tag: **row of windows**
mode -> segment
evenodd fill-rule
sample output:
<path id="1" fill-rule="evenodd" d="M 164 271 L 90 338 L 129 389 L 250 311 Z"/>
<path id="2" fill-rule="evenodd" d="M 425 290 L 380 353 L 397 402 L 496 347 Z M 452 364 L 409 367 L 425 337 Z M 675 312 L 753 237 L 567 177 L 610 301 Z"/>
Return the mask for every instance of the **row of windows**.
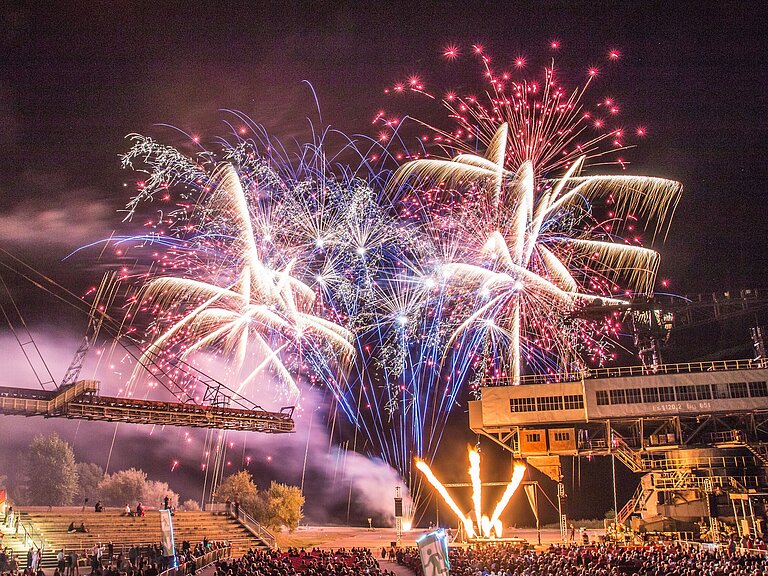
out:
<path id="1" fill-rule="evenodd" d="M 517 413 L 524 412 L 545 411 L 583 409 L 584 403 L 582 395 L 563 395 L 561 396 L 548 396 L 534 397 L 514 398 L 510 399 L 510 410 Z"/>
<path id="2" fill-rule="evenodd" d="M 541 442 L 542 438 L 542 434 L 538 432 L 526 432 L 524 435 L 525 442 L 530 443 L 537 443 Z M 554 431 L 554 441 L 561 442 L 566 442 L 571 440 L 571 433 L 567 431 Z"/>
<path id="3" fill-rule="evenodd" d="M 599 406 L 610 405 L 705 400 L 768 397 L 768 384 L 764 381 L 744 382 L 708 384 L 650 387 L 596 391 L 596 401 Z"/>

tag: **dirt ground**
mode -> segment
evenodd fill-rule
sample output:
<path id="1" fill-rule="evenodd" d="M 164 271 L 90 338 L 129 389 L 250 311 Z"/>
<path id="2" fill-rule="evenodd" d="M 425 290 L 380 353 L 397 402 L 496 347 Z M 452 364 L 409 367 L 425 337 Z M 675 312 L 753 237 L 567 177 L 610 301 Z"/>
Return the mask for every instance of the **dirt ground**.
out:
<path id="1" fill-rule="evenodd" d="M 276 534 L 278 546 L 283 549 L 289 547 L 350 548 L 355 546 L 376 549 L 383 547 L 389 547 L 396 539 L 394 528 L 377 528 L 371 529 L 360 527 L 302 526 L 292 534 L 286 531 Z M 521 538 L 535 545 L 539 542 L 536 530 L 530 529 L 510 529 L 505 532 L 504 537 Z M 541 530 L 541 541 L 542 545 L 559 542 L 560 538 L 559 530 Z M 403 534 L 402 546 L 415 546 L 416 539 L 424 534 L 427 530 L 414 530 Z M 595 530 L 589 530 L 590 538 L 595 538 L 599 532 Z"/>

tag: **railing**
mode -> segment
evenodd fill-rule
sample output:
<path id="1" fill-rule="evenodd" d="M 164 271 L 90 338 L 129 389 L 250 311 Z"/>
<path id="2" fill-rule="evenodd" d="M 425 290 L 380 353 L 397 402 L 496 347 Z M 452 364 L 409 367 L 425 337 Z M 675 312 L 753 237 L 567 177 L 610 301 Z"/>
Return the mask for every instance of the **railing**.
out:
<path id="1" fill-rule="evenodd" d="M 644 460 L 639 453 L 632 449 L 623 438 L 615 432 L 612 432 L 612 451 L 619 459 L 623 463 L 629 468 L 635 472 L 639 472 L 644 470 Z"/>
<path id="2" fill-rule="evenodd" d="M 42 533 L 36 530 L 33 525 L 21 521 L 21 512 L 14 511 L 7 516 L 5 524 L 11 530 L 15 529 L 15 534 L 24 538 L 25 543 L 25 547 L 31 545 L 42 550 L 46 548 L 46 543 Z"/>
<path id="3" fill-rule="evenodd" d="M 595 379 L 634 376 L 641 376 L 722 371 L 742 370 L 768 368 L 768 361 L 764 359 L 758 360 L 747 359 L 749 360 L 725 360 L 706 362 L 696 362 L 669 364 L 664 364 L 653 367 L 641 366 L 603 367 L 565 373 L 539 374 L 524 375 L 519 377 L 519 384 L 540 384 L 577 382 L 587 379 Z M 491 386 L 502 386 L 514 384 L 512 377 L 484 379 L 484 384 Z"/>
<path id="4" fill-rule="evenodd" d="M 724 488 L 733 486 L 733 480 L 746 489 L 757 489 L 761 484 L 759 476 L 726 476 L 722 475 L 700 476 L 691 475 L 683 477 L 684 483 L 680 484 L 681 478 L 662 476 L 654 477 L 654 487 L 658 490 L 672 490 L 689 489 L 706 490 L 708 481 L 714 487 Z"/>
<path id="5" fill-rule="evenodd" d="M 276 539 L 274 535 L 250 515 L 244 511 L 241 506 L 233 506 L 229 511 L 229 515 L 235 518 L 239 522 L 255 536 L 263 541 L 269 548 L 276 548 Z"/>
<path id="6" fill-rule="evenodd" d="M 180 564 L 180 565 L 161 572 L 159 576 L 184 576 L 192 572 L 193 565 L 196 572 L 223 558 L 229 558 L 231 553 L 231 545 L 213 550 L 191 561 Z"/>
<path id="7" fill-rule="evenodd" d="M 697 551 L 705 550 L 706 551 L 711 551 L 722 550 L 726 548 L 727 544 L 720 543 L 702 542 L 690 540 L 681 540 L 674 540 L 673 544 L 681 547 L 685 549 L 693 549 Z M 748 548 L 736 546 L 736 555 L 768 555 L 768 550 L 753 548 Z"/>
<path id="8" fill-rule="evenodd" d="M 58 393 L 51 399 L 48 410 L 49 412 L 60 408 L 74 399 L 86 393 L 97 394 L 99 389 L 99 382 L 92 380 L 81 380 L 65 388 L 59 389 Z"/>
<path id="9" fill-rule="evenodd" d="M 81 380 L 70 386 L 54 391 L 40 391 L 6 387 L 0 388 L 0 409 L 6 412 L 30 415 L 52 414 L 73 400 L 88 393 L 93 394 L 98 392 L 98 382 L 91 380 Z"/>
<path id="10" fill-rule="evenodd" d="M 719 444 L 720 443 L 728 443 L 741 442 L 744 434 L 741 430 L 727 430 L 725 431 L 719 431 L 708 433 L 706 436 L 711 443 Z"/>
<path id="11" fill-rule="evenodd" d="M 654 471 L 675 470 L 680 468 L 695 469 L 742 469 L 748 467 L 760 466 L 755 457 L 747 456 L 690 456 L 690 457 L 643 459 L 643 470 Z"/>
<path id="12" fill-rule="evenodd" d="M 768 466 L 768 454 L 766 454 L 765 448 L 761 446 L 756 446 L 749 442 L 744 441 L 745 446 L 763 466 Z"/>
<path id="13" fill-rule="evenodd" d="M 631 498 L 619 512 L 615 519 L 617 524 L 624 524 L 625 521 L 643 505 L 649 496 L 651 491 L 644 488 L 641 481 L 635 492 Z"/>

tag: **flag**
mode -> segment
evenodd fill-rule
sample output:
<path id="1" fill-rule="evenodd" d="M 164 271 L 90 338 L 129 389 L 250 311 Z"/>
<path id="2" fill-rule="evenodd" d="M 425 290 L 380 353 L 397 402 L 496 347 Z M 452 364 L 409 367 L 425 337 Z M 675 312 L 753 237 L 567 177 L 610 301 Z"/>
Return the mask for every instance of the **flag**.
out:
<path id="1" fill-rule="evenodd" d="M 168 557 L 175 556 L 174 538 L 173 531 L 171 510 L 163 509 L 165 510 L 160 510 L 161 528 L 161 542 L 164 556 Z"/>
<path id="2" fill-rule="evenodd" d="M 417 541 L 417 545 L 419 550 L 424 576 L 448 576 L 450 567 L 446 535 L 444 531 L 441 529 L 420 537 Z"/>
<path id="3" fill-rule="evenodd" d="M 536 484 L 525 484 L 524 489 L 526 494 L 530 505 L 536 520 L 537 528 L 539 523 L 538 504 L 537 499 Z"/>

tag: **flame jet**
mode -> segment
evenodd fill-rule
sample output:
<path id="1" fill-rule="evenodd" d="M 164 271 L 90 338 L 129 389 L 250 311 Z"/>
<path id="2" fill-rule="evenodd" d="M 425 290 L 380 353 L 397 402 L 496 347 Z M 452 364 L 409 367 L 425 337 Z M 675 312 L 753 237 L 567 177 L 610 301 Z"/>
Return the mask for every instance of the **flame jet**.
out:
<path id="1" fill-rule="evenodd" d="M 469 514 L 464 514 L 444 486 L 435 476 L 424 460 L 416 459 L 416 467 L 437 491 L 462 523 L 468 538 L 472 539 L 477 537 L 488 538 L 502 538 L 503 528 L 500 517 L 510 500 L 521 484 L 527 467 L 521 462 L 514 463 L 511 479 L 490 518 L 482 513 L 482 485 L 480 475 L 480 455 L 478 451 L 470 447 L 468 453 L 470 464 L 469 472 L 472 488 L 472 500 L 476 520 L 474 524 Z"/>

